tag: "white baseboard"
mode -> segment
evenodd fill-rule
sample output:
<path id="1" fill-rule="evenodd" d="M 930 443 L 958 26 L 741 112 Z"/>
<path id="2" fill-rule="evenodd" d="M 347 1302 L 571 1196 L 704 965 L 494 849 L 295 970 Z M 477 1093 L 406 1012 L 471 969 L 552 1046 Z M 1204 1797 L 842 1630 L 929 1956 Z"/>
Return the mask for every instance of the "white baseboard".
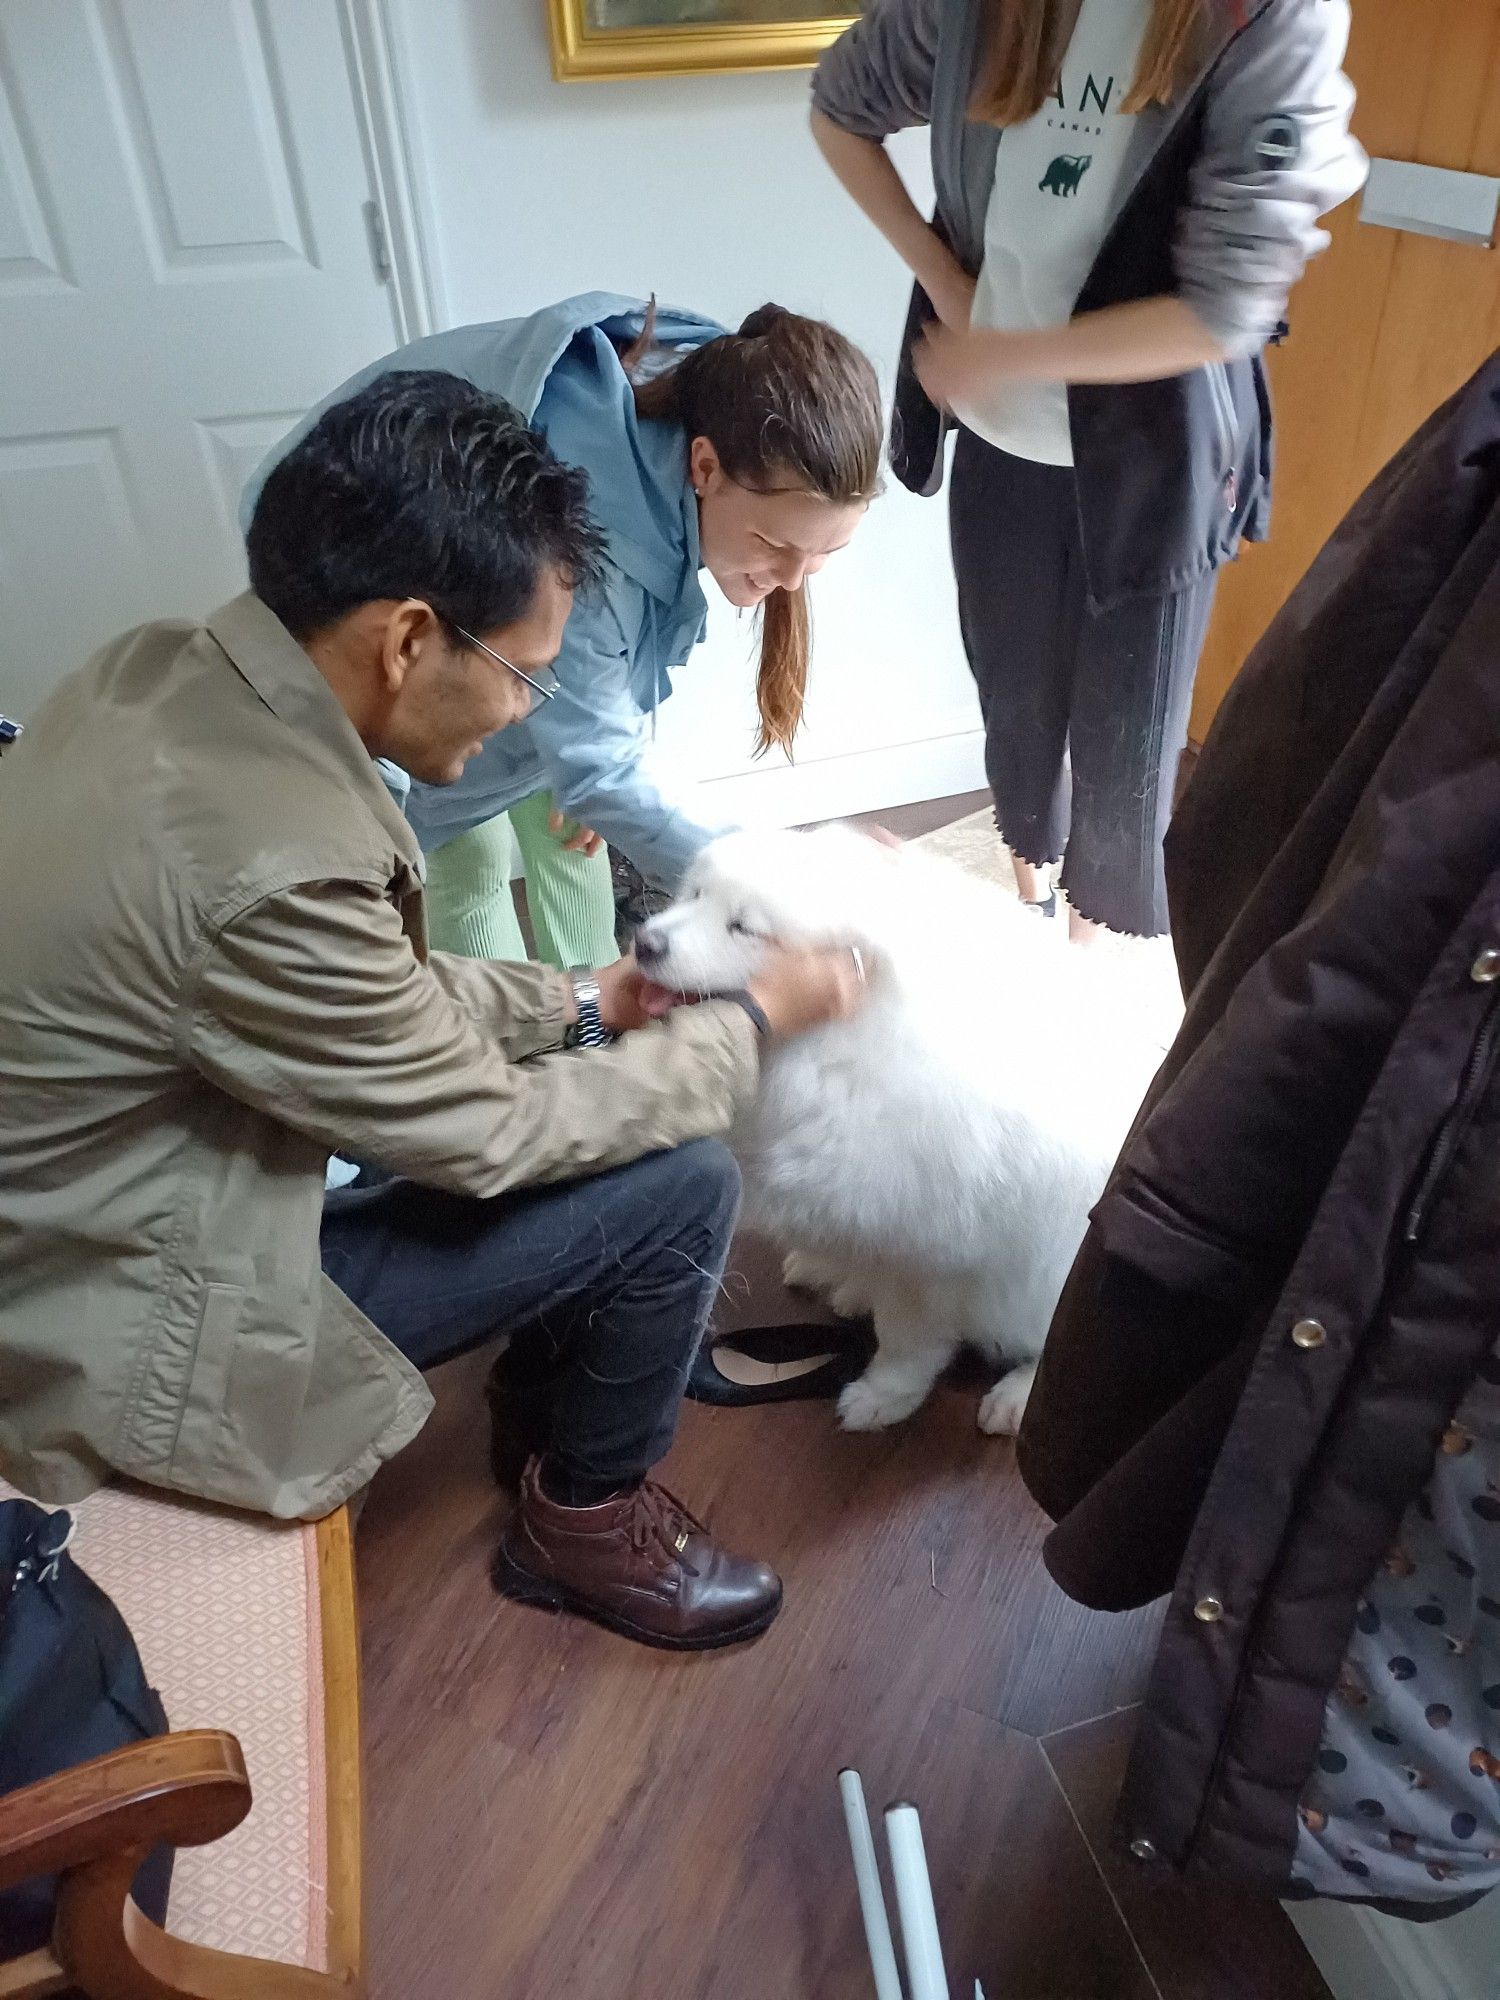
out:
<path id="1" fill-rule="evenodd" d="M 1336 2000 L 1500 2000 L 1500 1891 L 1472 1910 L 1437 1924 L 1410 1924 L 1357 1906 L 1318 1902 L 1287 1905 L 1288 1913 Z"/>
<path id="2" fill-rule="evenodd" d="M 982 731 L 969 730 L 922 741 L 792 763 L 769 760 L 748 770 L 707 782 L 698 787 L 705 809 L 714 816 L 746 824 L 788 826 L 844 817 L 985 789 Z"/>
<path id="3" fill-rule="evenodd" d="M 789 764 L 779 758 L 721 778 L 702 781 L 683 805 L 701 807 L 705 822 L 784 827 L 858 815 L 987 789 L 983 760 L 984 732 L 973 729 L 914 743 L 860 751 Z M 513 862 L 513 876 L 521 877 L 519 856 Z"/>

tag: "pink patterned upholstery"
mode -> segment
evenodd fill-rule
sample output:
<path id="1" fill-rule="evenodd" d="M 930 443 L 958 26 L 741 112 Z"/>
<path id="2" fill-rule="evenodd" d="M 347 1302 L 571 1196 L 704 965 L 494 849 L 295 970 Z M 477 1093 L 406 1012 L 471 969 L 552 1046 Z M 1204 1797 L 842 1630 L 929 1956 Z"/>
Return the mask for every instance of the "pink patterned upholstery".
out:
<path id="1" fill-rule="evenodd" d="M 327 1963 L 326 1781 L 321 1630 L 315 1529 L 303 1523 L 280 1524 L 138 1489 L 109 1488 L 68 1510 L 77 1521 L 70 1552 L 120 1608 L 174 1729 L 209 1728 L 230 1732 L 241 1742 L 254 1800 L 246 1821 L 224 1840 L 176 1855 L 167 1924 L 173 1935 L 217 1949 L 324 1970 Z"/>

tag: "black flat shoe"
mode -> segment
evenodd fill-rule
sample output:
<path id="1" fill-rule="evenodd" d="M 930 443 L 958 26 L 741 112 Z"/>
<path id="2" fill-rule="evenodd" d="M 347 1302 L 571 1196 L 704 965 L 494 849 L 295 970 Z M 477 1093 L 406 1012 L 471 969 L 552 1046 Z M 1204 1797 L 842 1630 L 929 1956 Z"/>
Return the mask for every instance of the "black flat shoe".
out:
<path id="1" fill-rule="evenodd" d="M 873 1323 L 867 1319 L 831 1325 L 797 1324 L 744 1331 L 716 1338 L 712 1333 L 703 1341 L 690 1374 L 685 1394 L 695 1401 L 717 1406 L 744 1406 L 787 1401 L 832 1399 L 865 1369 L 875 1350 Z"/>

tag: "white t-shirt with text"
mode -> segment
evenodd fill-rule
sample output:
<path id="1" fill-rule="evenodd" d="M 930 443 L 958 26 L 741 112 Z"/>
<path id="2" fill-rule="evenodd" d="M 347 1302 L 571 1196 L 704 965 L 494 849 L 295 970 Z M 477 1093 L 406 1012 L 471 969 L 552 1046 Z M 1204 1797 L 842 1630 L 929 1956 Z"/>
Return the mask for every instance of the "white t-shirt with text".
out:
<path id="1" fill-rule="evenodd" d="M 1067 324 L 1106 236 L 1135 118 L 1122 109 L 1133 84 L 1151 11 L 1150 0 L 1083 0 L 1057 89 L 1032 119 L 1003 131 L 997 153 L 996 176 L 987 212 L 984 256 L 971 317 L 973 326 L 1020 331 L 1056 328 Z M 955 409 L 960 421 L 987 441 L 1018 457 L 1059 466 L 1073 463 L 1065 383 L 1004 384 L 975 405 Z"/>

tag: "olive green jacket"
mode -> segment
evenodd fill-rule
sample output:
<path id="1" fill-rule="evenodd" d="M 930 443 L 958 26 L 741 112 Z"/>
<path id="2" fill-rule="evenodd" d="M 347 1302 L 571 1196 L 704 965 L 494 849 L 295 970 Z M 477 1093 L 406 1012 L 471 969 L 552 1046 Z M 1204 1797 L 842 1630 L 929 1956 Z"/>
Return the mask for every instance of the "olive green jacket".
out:
<path id="1" fill-rule="evenodd" d="M 421 1377 L 320 1272 L 319 1226 L 326 1160 L 335 1149 L 432 1185 L 480 1197 L 585 1174 L 727 1128 L 757 1076 L 754 1028 L 737 1006 L 705 1005 L 594 1053 L 563 1053 L 565 984 L 550 970 L 427 955 L 419 847 L 329 686 L 268 608 L 247 594 L 202 625 L 158 623 L 116 641 L 59 689 L 0 767 L 0 1475 L 46 1502 L 71 1502 L 113 1474 L 283 1516 L 318 1516 L 347 1498 L 420 1429 L 431 1403 Z"/>

